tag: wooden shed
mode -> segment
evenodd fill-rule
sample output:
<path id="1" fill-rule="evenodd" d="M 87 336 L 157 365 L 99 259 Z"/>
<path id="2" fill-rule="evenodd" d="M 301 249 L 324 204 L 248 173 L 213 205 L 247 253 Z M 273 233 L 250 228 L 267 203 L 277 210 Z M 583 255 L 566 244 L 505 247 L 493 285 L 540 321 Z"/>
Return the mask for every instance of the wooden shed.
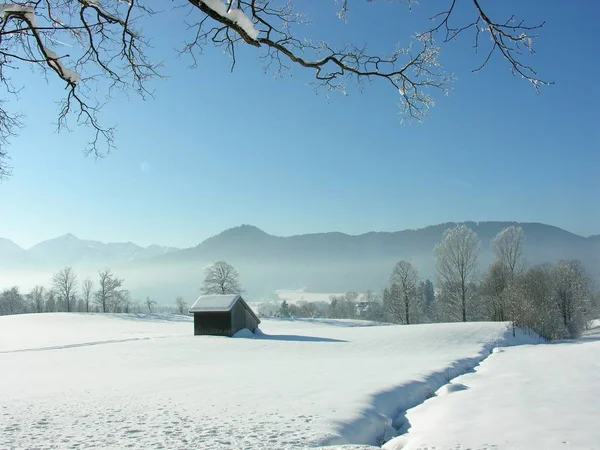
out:
<path id="1" fill-rule="evenodd" d="M 237 332 L 246 328 L 253 332 L 258 328 L 260 320 L 240 295 L 207 295 L 199 297 L 189 310 L 194 316 L 194 335 L 232 336 Z"/>

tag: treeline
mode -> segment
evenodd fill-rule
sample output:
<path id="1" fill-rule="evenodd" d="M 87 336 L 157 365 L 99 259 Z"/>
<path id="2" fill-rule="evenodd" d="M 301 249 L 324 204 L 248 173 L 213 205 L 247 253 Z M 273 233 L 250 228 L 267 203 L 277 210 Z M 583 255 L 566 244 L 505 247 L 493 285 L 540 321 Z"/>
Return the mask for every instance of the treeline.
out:
<path id="1" fill-rule="evenodd" d="M 116 276 L 108 269 L 100 271 L 96 282 L 89 278 L 79 281 L 77 274 L 71 267 L 66 267 L 53 275 L 50 287 L 37 285 L 29 293 L 23 293 L 17 286 L 3 290 L 0 294 L 0 315 L 55 312 L 137 313 L 146 312 L 157 312 L 157 303 L 148 297 L 142 302 L 132 299 L 129 291 L 123 287 L 125 280 Z M 176 308 L 166 308 L 171 312 Z"/>
<path id="2" fill-rule="evenodd" d="M 380 295 L 370 292 L 360 295 L 353 292 L 330 298 L 330 302 L 289 304 L 286 300 L 277 309 L 267 306 L 261 308 L 261 315 L 268 316 L 306 318 L 333 318 L 362 319 L 405 324 L 459 321 L 510 321 L 515 326 L 532 329 L 548 340 L 578 337 L 591 319 L 597 318 L 600 313 L 600 296 L 594 292 L 593 284 L 582 264 L 576 260 L 564 260 L 527 269 L 523 251 L 525 236 L 522 228 L 513 226 L 505 228 L 491 242 L 496 258 L 482 277 L 477 272 L 481 243 L 476 233 L 462 224 L 444 232 L 442 240 L 435 248 L 437 284 L 428 279 L 421 281 L 417 271 L 409 261 L 401 261 L 396 264 L 389 277 L 389 282 Z"/>

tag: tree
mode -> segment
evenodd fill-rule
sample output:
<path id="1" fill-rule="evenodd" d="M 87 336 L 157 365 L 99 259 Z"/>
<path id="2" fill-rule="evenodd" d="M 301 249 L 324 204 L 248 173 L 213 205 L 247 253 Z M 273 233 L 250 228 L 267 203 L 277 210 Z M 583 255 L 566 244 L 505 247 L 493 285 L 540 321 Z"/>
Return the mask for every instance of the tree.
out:
<path id="1" fill-rule="evenodd" d="M 125 294 L 121 303 L 121 309 L 123 313 L 130 313 L 135 308 L 128 291 L 126 296 Z"/>
<path id="2" fill-rule="evenodd" d="M 422 309 L 424 314 L 430 322 L 434 318 L 435 300 L 435 295 L 434 286 L 430 279 L 426 279 L 422 284 L 421 293 Z"/>
<path id="3" fill-rule="evenodd" d="M 288 302 L 284 299 L 280 306 L 279 311 L 279 316 L 285 318 L 290 318 L 291 316 L 290 308 Z"/>
<path id="4" fill-rule="evenodd" d="M 524 268 L 525 264 L 523 252 L 524 242 L 524 230 L 520 227 L 511 226 L 505 228 L 496 235 L 492 242 L 496 260 L 506 268 L 510 277 L 512 277 L 522 272 Z"/>
<path id="5" fill-rule="evenodd" d="M 74 298 L 77 292 L 77 276 L 71 267 L 65 267 L 53 276 L 52 283 L 53 281 L 53 288 L 58 298 L 59 302 L 65 305 L 67 313 L 73 309 Z"/>
<path id="6" fill-rule="evenodd" d="M 15 286 L 11 288 L 4 290 L 0 295 L 0 315 L 7 315 L 20 314 L 25 312 L 25 303 L 22 296 L 19 291 L 19 287 Z"/>
<path id="7" fill-rule="evenodd" d="M 416 270 L 410 262 L 406 261 L 400 261 L 395 266 L 390 276 L 390 281 L 392 288 L 396 295 L 392 297 L 393 301 L 399 301 L 400 305 L 394 305 L 391 312 L 395 313 L 395 317 L 406 324 L 411 324 L 411 310 L 415 309 L 416 305 L 417 293 L 418 275 Z"/>
<path id="8" fill-rule="evenodd" d="M 152 300 L 148 297 L 146 297 L 145 304 L 148 310 L 148 313 L 152 313 L 152 309 L 156 306 L 156 301 Z"/>
<path id="9" fill-rule="evenodd" d="M 566 337 L 571 338 L 579 337 L 589 319 L 587 315 L 590 309 L 591 297 L 590 280 L 581 262 L 576 260 L 562 260 L 555 264 L 552 271 L 552 277 L 553 297 L 559 312 Z"/>
<path id="10" fill-rule="evenodd" d="M 54 291 L 50 290 L 46 292 L 45 305 L 45 311 L 48 312 L 55 312 L 57 307 L 56 302 L 56 298 Z"/>
<path id="11" fill-rule="evenodd" d="M 494 321 L 502 321 L 511 320 L 509 311 L 508 298 L 505 294 L 505 291 L 509 286 L 511 279 L 510 269 L 499 260 L 495 260 L 490 266 L 489 270 L 482 283 L 481 290 L 483 295 L 487 301 L 490 319 Z"/>
<path id="12" fill-rule="evenodd" d="M 209 43 L 221 48 L 231 56 L 231 70 L 236 66 L 236 51 L 241 45 L 257 49 L 266 69 L 278 75 L 293 66 L 311 71 L 314 75 L 314 86 L 328 92 L 345 92 L 346 81 L 355 81 L 361 86 L 372 80 L 383 81 L 399 99 L 402 117 L 421 120 L 433 104 L 433 92 L 447 92 L 453 79 L 444 72 L 438 60 L 440 49 L 436 37 L 444 44 L 470 32 L 474 47 L 484 55 L 477 71 L 485 67 L 494 54 L 502 57 L 513 72 L 531 83 L 536 88 L 547 83 L 524 60 L 524 55 L 532 52 L 532 46 L 543 23 L 530 25 L 517 19 L 509 12 L 490 11 L 480 0 L 470 0 L 459 14 L 454 0 L 447 0 L 434 16 L 435 21 L 387 55 L 368 53 L 362 42 L 341 45 L 330 42 L 319 42 L 318 36 L 305 35 L 309 23 L 302 11 L 303 2 L 296 0 L 240 0 L 228 3 L 220 0 L 190 0 L 169 10 L 155 11 L 144 2 L 112 0 L 100 2 L 88 0 L 72 1 L 50 0 L 43 2 L 28 0 L 14 0 L 0 7 L 0 77 L 6 93 L 15 96 L 21 87 L 11 85 L 11 74 L 30 66 L 40 69 L 42 76 L 63 82 L 66 94 L 59 109 L 58 130 L 65 128 L 67 117 L 71 114 L 79 124 L 90 127 L 92 134 L 86 153 L 101 157 L 114 147 L 114 128 L 100 124 L 99 113 L 105 97 L 109 98 L 116 89 L 148 97 L 148 83 L 160 76 L 159 67 L 147 54 L 149 38 L 140 29 L 156 14 L 162 15 L 162 20 L 180 28 L 185 24 L 188 34 L 179 53 L 188 54 L 195 66 L 204 46 Z M 0 106 L 0 177 L 9 175 L 5 145 L 22 125 L 22 117 L 4 108 Z M 351 4 L 359 0 L 338 0 L 340 7 L 337 16 L 344 21 L 349 20 Z M 57 44 L 69 48 L 69 53 L 55 53 Z M 398 37 L 394 36 L 390 45 L 397 45 Z M 338 41 L 349 42 L 347 35 Z"/>
<path id="13" fill-rule="evenodd" d="M 443 235 L 442 241 L 435 246 L 436 267 L 440 283 L 447 294 L 445 298 L 449 312 L 463 321 L 467 322 L 467 301 L 469 297 L 469 283 L 473 281 L 477 266 L 477 262 L 480 249 L 480 243 L 476 233 L 464 225 L 457 225 L 456 227 L 446 230 Z"/>
<path id="14" fill-rule="evenodd" d="M 41 313 L 44 312 L 45 300 L 44 302 L 45 292 L 44 287 L 39 285 L 34 287 L 28 295 L 28 298 L 32 306 L 31 310 L 37 313 Z"/>
<path id="15" fill-rule="evenodd" d="M 225 261 L 218 261 L 205 268 L 205 277 L 202 292 L 205 295 L 240 294 L 243 292 L 239 281 L 239 275 L 236 269 Z"/>
<path id="16" fill-rule="evenodd" d="M 90 312 L 90 304 L 93 294 L 92 292 L 93 288 L 93 283 L 91 279 L 87 278 L 82 282 L 82 300 L 85 307 L 85 312 Z"/>
<path id="17" fill-rule="evenodd" d="M 178 310 L 180 314 L 184 314 L 187 310 L 187 304 L 183 298 L 184 297 L 178 296 L 175 301 L 177 309 Z"/>
<path id="18" fill-rule="evenodd" d="M 124 298 L 128 295 L 128 291 L 124 289 L 120 289 L 124 283 L 124 279 L 119 278 L 113 275 L 109 269 L 106 269 L 99 272 L 99 286 L 94 296 L 96 303 L 103 313 L 109 312 L 111 309 L 116 312 L 117 309 Z"/>

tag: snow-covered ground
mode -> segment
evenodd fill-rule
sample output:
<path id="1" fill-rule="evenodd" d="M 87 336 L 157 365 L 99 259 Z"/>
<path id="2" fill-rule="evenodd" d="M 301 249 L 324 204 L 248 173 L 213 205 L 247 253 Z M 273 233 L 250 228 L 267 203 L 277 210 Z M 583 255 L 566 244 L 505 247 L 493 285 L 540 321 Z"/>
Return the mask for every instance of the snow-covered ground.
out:
<path id="1" fill-rule="evenodd" d="M 407 413 L 408 433 L 387 443 L 384 448 L 388 450 L 463 449 L 538 449 L 542 450 L 567 449 L 600 449 L 600 322 L 596 321 L 595 328 L 590 330 L 579 341 L 537 346 L 523 346 L 497 350 L 471 373 L 458 377 L 438 391 L 437 395 Z"/>
<path id="2" fill-rule="evenodd" d="M 311 303 L 312 302 L 319 302 L 330 303 L 331 296 L 336 296 L 343 295 L 343 293 L 325 293 L 307 292 L 302 289 L 298 290 L 276 290 L 275 293 L 280 301 L 286 300 L 289 304 L 295 304 L 305 302 Z"/>
<path id="3" fill-rule="evenodd" d="M 291 321 L 263 320 L 261 327 L 263 335 L 255 339 L 233 339 L 217 337 L 194 337 L 190 318 L 182 316 L 45 314 L 0 317 L 0 448 L 194 448 L 217 449 L 295 449 L 318 445 L 367 444 L 375 445 L 394 436 L 403 423 L 403 411 L 417 405 L 452 378 L 474 366 L 497 346 L 538 341 L 518 333 L 514 340 L 502 323 L 441 324 L 412 326 L 374 326 L 367 322 L 341 321 Z M 493 355 L 493 364 L 511 353 Z M 469 393 L 454 393 L 447 398 Z"/>

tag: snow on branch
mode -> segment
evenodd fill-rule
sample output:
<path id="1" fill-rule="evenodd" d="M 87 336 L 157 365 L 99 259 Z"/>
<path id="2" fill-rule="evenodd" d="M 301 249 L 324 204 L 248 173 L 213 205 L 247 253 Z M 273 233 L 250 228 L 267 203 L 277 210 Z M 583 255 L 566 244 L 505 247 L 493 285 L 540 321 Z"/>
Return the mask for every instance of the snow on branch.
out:
<path id="1" fill-rule="evenodd" d="M 0 3 L 0 82 L 6 93 L 16 96 L 21 88 L 13 86 L 10 74 L 25 64 L 39 67 L 49 80 L 53 74 L 66 83 L 66 93 L 59 110 L 58 129 L 68 128 L 67 117 L 74 117 L 78 124 L 89 126 L 93 131 L 93 136 L 85 152 L 101 158 L 112 149 L 114 144 L 114 128 L 102 126 L 97 115 L 104 104 L 97 97 L 99 89 L 107 89 L 109 99 L 114 88 L 126 91 L 133 89 L 143 96 L 151 94 L 144 85 L 153 77 L 160 76 L 157 71 L 158 65 L 150 61 L 145 54 L 146 42 L 132 24 L 144 15 L 154 14 L 152 10 L 134 0 L 129 1 L 115 0 L 102 1 L 92 0 L 15 0 L 10 3 Z M 13 136 L 20 125 L 19 117 L 5 110 L 4 104 L 0 102 L 0 145 L 6 145 L 8 137 Z M 7 175 L 6 165 L 0 157 L 0 178 Z M 58 54 L 58 47 L 67 47 L 70 54 Z"/>

